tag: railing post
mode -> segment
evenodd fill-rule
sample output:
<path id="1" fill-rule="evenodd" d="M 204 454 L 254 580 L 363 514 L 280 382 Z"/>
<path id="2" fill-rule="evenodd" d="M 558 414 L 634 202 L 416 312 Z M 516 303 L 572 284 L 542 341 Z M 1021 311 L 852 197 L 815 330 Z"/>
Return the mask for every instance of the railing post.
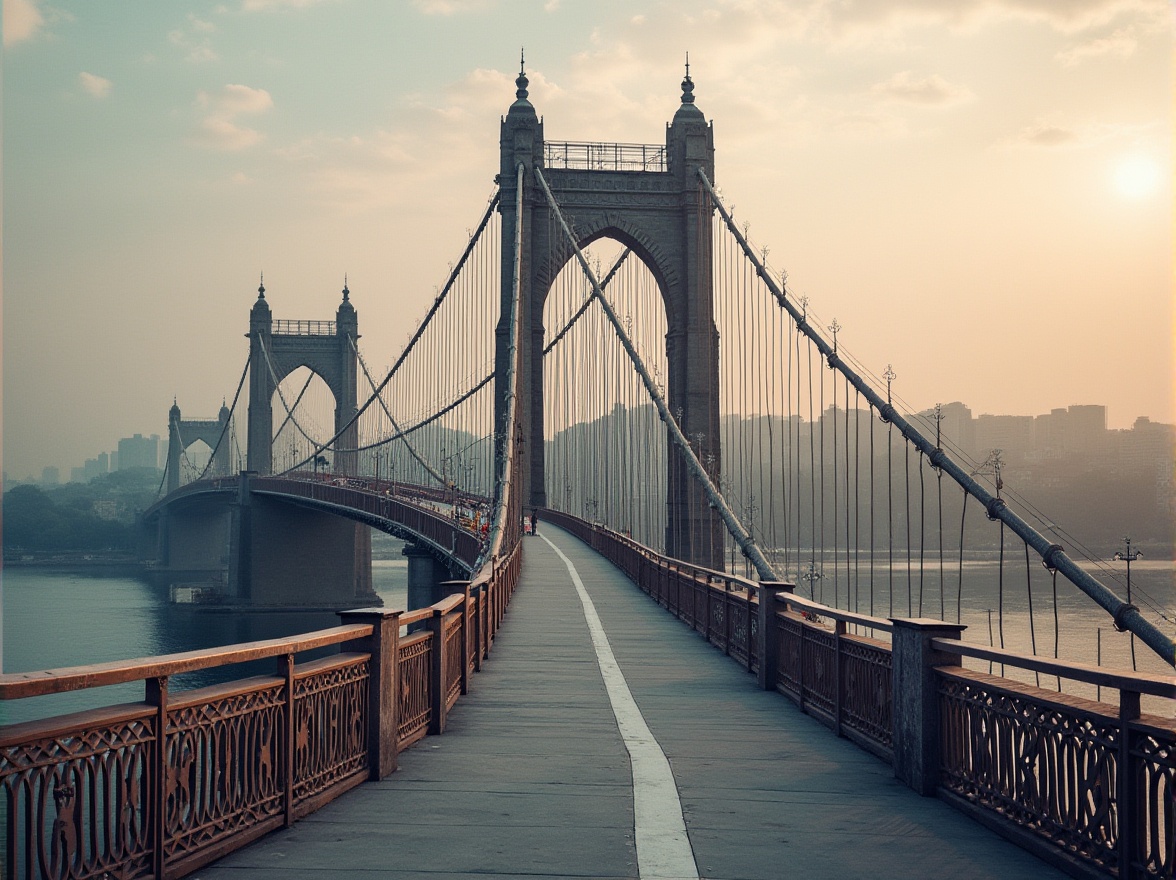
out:
<path id="1" fill-rule="evenodd" d="M 1143 823 L 1139 821 L 1140 792 L 1131 756 L 1132 736 L 1131 723 L 1139 719 L 1141 712 L 1139 691 L 1120 690 L 1118 765 L 1116 798 L 1118 802 L 1119 829 L 1118 852 L 1118 877 L 1123 878 L 1133 877 L 1132 863 L 1136 854 L 1142 854 L 1141 837 Z M 1173 844 L 1169 841 L 1169 849 Z"/>
<path id="2" fill-rule="evenodd" d="M 153 872 L 155 878 L 164 878 L 164 847 L 166 835 L 167 772 L 166 725 L 168 710 L 168 676 L 160 676 L 146 680 L 145 701 L 156 709 L 155 718 L 156 736 L 152 786 L 149 795 L 149 801 Z"/>
<path id="3" fill-rule="evenodd" d="M 428 734 L 435 735 L 443 733 L 445 725 L 445 716 L 446 690 L 444 678 L 445 666 L 444 624 L 445 618 L 440 609 L 434 608 L 432 616 L 425 621 L 428 631 L 432 634 L 430 658 L 430 681 L 429 694 L 430 710 Z"/>
<path id="4" fill-rule="evenodd" d="M 399 651 L 401 611 L 377 608 L 338 612 L 342 623 L 372 625 L 373 631 L 369 640 L 345 643 L 342 650 L 367 650 L 371 656 L 369 667 L 369 690 L 367 727 L 369 779 L 377 781 L 395 771 L 397 767 L 400 691 Z"/>
<path id="5" fill-rule="evenodd" d="M 757 650 L 759 657 L 759 668 L 757 672 L 757 683 L 763 690 L 775 690 L 778 676 L 779 660 L 779 634 L 776 622 L 776 595 L 781 592 L 791 592 L 795 589 L 794 585 L 776 581 L 762 581 L 755 584 L 755 589 L 758 595 L 758 639 Z"/>
<path id="6" fill-rule="evenodd" d="M 930 619 L 912 619 L 892 618 L 892 689 L 893 695 L 892 732 L 894 776 L 922 795 L 935 795 L 940 775 L 940 738 L 938 677 L 935 672 L 935 666 L 960 666 L 960 657 L 935 651 L 930 643 L 933 638 L 958 639 L 966 626 Z"/>

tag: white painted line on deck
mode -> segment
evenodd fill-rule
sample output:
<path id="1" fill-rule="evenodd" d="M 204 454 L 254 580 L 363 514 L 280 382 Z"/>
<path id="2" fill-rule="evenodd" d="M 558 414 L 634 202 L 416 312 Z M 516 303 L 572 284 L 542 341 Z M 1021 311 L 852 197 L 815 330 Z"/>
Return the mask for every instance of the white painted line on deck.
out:
<path id="1" fill-rule="evenodd" d="M 544 535 L 540 534 L 566 565 L 582 605 L 612 709 L 631 761 L 633 788 L 635 836 L 639 876 L 643 880 L 699 880 L 699 874 L 685 826 L 680 799 L 668 760 L 646 724 L 615 658 L 594 605 L 572 561 Z"/>

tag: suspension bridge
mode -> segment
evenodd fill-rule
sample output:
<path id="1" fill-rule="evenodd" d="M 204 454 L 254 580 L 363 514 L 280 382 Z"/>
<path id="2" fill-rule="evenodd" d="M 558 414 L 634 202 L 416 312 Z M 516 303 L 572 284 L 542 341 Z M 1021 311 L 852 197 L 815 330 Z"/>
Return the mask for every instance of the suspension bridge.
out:
<path id="1" fill-rule="evenodd" d="M 339 607 L 342 625 L 301 637 L 95 667 L 0 676 L 4 699 L 142 679 L 145 702 L 4 728 L 0 779 L 7 795 L 7 876 L 182 876 L 312 812 L 368 779 L 395 793 L 401 751 L 448 726 L 455 703 L 511 651 L 507 602 L 563 609 L 516 630 L 523 641 L 585 639 L 575 666 L 598 663 L 608 706 L 580 694 L 605 727 L 576 747 L 613 756 L 595 766 L 628 817 L 613 829 L 616 801 L 595 803 L 586 844 L 605 869 L 530 860 L 535 840 L 494 829 L 512 860 L 493 875 L 689 877 L 777 876 L 801 788 L 757 784 L 770 765 L 781 776 L 868 759 L 870 770 L 840 771 L 811 784 L 848 795 L 854 772 L 876 777 L 868 794 L 906 818 L 861 852 L 860 874 L 889 852 L 896 868 L 925 863 L 928 875 L 1043 876 L 1039 858 L 1075 876 L 1171 877 L 1176 860 L 1176 737 L 1171 606 L 1142 586 L 1122 596 L 1109 566 L 1070 555 L 1055 525 L 1003 484 L 998 455 L 977 464 L 943 432 L 940 411 L 910 412 L 898 397 L 892 368 L 877 375 L 847 352 L 836 320 L 824 325 L 734 219 L 716 186 L 714 128 L 695 103 L 689 69 L 663 145 L 548 141 L 520 69 L 515 100 L 502 120 L 496 186 L 432 305 L 390 367 L 374 373 L 361 351 L 358 313 L 345 282 L 334 320 L 275 319 L 263 280 L 250 313 L 248 361 L 216 419 L 185 419 L 173 404 L 162 498 L 147 512 L 161 569 L 208 579 L 208 598 L 221 604 Z M 734 718 L 767 711 L 788 733 L 744 729 L 707 752 L 721 768 L 746 742 L 774 757 L 732 784 L 731 802 L 763 801 L 758 853 L 698 801 L 709 781 L 689 769 L 687 731 L 708 711 L 633 626 L 648 612 L 594 609 L 630 581 L 722 652 L 745 677 L 725 684 Z M 509 664 L 529 684 L 507 693 L 504 673 L 492 686 L 512 712 L 541 711 L 547 746 L 531 755 L 539 763 L 565 755 L 560 739 L 590 720 L 559 705 L 569 683 L 558 650 Z M 410 609 L 374 609 L 370 580 L 371 527 L 409 543 Z M 1063 627 L 1059 599 L 1080 598 L 1131 644 L 1132 669 L 1108 670 L 1090 662 L 1090 632 Z M 172 674 L 275 657 L 278 673 L 197 691 L 168 693 Z M 979 821 L 963 831 L 956 811 L 927 814 L 920 799 L 893 804 L 892 778 Z M 782 695 L 838 736 L 818 749 L 785 700 L 761 706 L 765 692 Z M 234 857 L 226 871 L 274 871 L 274 839 Z M 328 841 L 303 831 L 305 864 L 335 865 Z M 496 741 L 472 722 L 451 738 L 457 751 Z M 806 817 L 799 834 L 833 848 L 831 821 Z M 1037 854 L 987 850 L 982 824 Z M 577 595 L 587 627 L 574 636 L 559 628 Z M 439 846 L 433 857 L 469 874 L 478 862 Z M 492 776 L 478 802 L 488 811 L 509 777 Z M 470 716 L 493 729 L 490 708 L 473 694 Z M 617 729 L 632 773 L 617 783 Z M 480 779 L 507 761 L 460 769 Z M 806 750 L 802 765 L 772 750 Z M 707 741 L 722 739 L 721 723 L 699 733 Z M 832 875 L 837 861 L 811 861 Z"/>

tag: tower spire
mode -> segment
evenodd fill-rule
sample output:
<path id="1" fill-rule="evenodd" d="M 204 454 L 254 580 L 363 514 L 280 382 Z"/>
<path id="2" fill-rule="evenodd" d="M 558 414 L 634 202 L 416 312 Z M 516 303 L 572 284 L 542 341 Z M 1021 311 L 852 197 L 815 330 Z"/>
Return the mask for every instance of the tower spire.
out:
<path id="1" fill-rule="evenodd" d="M 349 292 L 347 280 L 347 275 L 345 272 L 345 277 L 344 286 L 342 291 L 344 303 L 349 301 Z"/>
<path id="2" fill-rule="evenodd" d="M 687 50 L 686 56 L 685 69 L 685 77 L 681 84 L 682 90 L 681 102 L 684 104 L 693 104 L 695 100 L 693 93 L 694 85 L 690 75 L 689 54 Z"/>
<path id="3" fill-rule="evenodd" d="M 521 48 L 520 53 L 520 71 L 516 81 L 517 90 L 516 91 L 516 99 L 520 101 L 525 101 L 528 97 L 528 89 L 529 81 L 525 72 L 525 49 Z"/>
<path id="4" fill-rule="evenodd" d="M 264 287 L 264 274 L 263 271 L 260 275 L 260 281 L 258 291 L 258 299 L 264 299 L 265 288 Z"/>

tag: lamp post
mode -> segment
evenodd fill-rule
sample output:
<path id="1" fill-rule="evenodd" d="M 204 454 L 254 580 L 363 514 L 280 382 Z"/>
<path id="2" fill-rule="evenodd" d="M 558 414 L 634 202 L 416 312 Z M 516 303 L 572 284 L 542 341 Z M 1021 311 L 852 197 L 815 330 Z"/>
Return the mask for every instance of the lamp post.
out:
<path id="1" fill-rule="evenodd" d="M 1131 563 L 1144 555 L 1138 551 L 1132 551 L 1130 537 L 1124 537 L 1125 551 L 1115 551 L 1112 560 L 1126 562 L 1126 578 L 1127 604 L 1131 606 Z M 1133 671 L 1136 669 L 1136 659 L 1134 641 L 1134 633 L 1130 633 L 1130 646 Z"/>

